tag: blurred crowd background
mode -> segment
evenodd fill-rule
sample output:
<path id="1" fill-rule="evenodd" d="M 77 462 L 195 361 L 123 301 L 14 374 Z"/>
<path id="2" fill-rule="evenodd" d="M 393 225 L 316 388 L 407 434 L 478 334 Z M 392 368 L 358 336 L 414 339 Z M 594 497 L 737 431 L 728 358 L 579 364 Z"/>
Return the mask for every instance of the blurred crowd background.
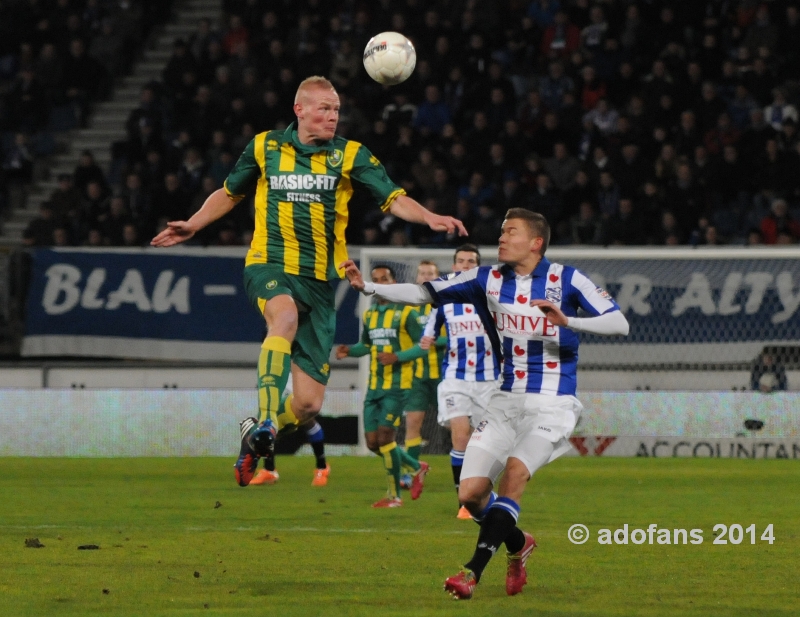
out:
<path id="1" fill-rule="evenodd" d="M 58 186 L 24 234 L 25 245 L 143 246 L 167 220 L 187 219 L 222 182 L 247 143 L 259 132 L 289 125 L 296 84 L 309 75 L 327 75 L 337 87 L 342 104 L 338 134 L 362 142 L 383 162 L 392 178 L 429 209 L 463 219 L 475 243 L 495 245 L 506 209 L 521 206 L 543 213 L 553 225 L 553 245 L 614 245 L 791 244 L 800 241 L 800 147 L 800 9 L 795 1 L 711 0 L 405 0 L 401 1 L 221 0 L 219 21 L 201 21 L 192 36 L 176 40 L 161 80 L 147 84 L 125 125 L 127 139 L 110 145 L 112 166 L 102 170 L 88 150 L 73 173 L 58 176 Z M 21 0 L 0 2 L 0 88 L 2 92 L 2 175 L 0 209 L 8 210 L 8 193 L 30 181 L 34 161 L 52 155 L 53 133 L 90 124 L 93 103 L 111 98 L 116 78 L 130 71 L 154 26 L 168 20 L 176 2 L 165 0 Z M 347 241 L 357 244 L 447 246 L 459 241 L 381 213 L 364 193 L 355 192 Z M 387 29 L 405 33 L 417 49 L 417 69 L 405 84 L 386 88 L 369 80 L 360 57 L 368 38 Z M 244 202 L 193 240 L 204 245 L 247 245 L 252 228 L 252 202 Z"/>

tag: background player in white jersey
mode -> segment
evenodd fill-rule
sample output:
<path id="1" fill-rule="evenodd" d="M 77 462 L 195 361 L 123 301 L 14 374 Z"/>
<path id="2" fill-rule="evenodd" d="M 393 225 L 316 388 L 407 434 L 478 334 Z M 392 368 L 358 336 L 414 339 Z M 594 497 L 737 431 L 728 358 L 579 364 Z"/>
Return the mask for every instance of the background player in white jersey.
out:
<path id="1" fill-rule="evenodd" d="M 446 329 L 446 344 L 442 366 L 442 380 L 438 387 L 438 423 L 450 431 L 452 444 L 450 455 L 454 484 L 458 493 L 465 450 L 473 428 L 480 421 L 487 406 L 492 392 L 496 389 L 499 372 L 499 358 L 492 352 L 491 343 L 473 304 L 448 304 L 432 310 L 419 345 L 426 349 L 435 343 L 443 325 Z M 478 248 L 472 244 L 465 244 L 455 250 L 453 265 L 453 275 L 480 266 L 480 256 Z M 469 512 L 462 504 L 456 516 L 460 519 L 472 519 Z"/>
<path id="2" fill-rule="evenodd" d="M 532 473 L 570 449 L 568 440 L 583 407 L 575 396 L 579 332 L 607 335 L 626 335 L 630 326 L 612 298 L 575 268 L 551 262 L 544 257 L 550 238 L 550 226 L 542 215 L 519 207 L 508 210 L 499 242 L 499 265 L 472 269 L 449 280 L 438 280 L 422 285 L 366 286 L 354 262 L 343 263 L 352 286 L 368 294 L 375 293 L 389 300 L 413 304 L 473 303 L 492 341 L 493 351 L 504 357 L 501 387 L 492 397 L 484 418 L 470 437 L 463 466 L 459 498 L 481 524 L 476 550 L 461 572 L 445 580 L 445 590 L 458 599 L 470 599 L 486 565 L 502 543 L 506 544 L 508 560 L 506 594 L 517 595 L 527 581 L 525 562 L 536 545 L 533 536 L 517 528 L 520 501 Z M 494 483 L 504 470 L 497 496 L 491 491 Z M 580 308 L 590 316 L 576 317 Z"/>

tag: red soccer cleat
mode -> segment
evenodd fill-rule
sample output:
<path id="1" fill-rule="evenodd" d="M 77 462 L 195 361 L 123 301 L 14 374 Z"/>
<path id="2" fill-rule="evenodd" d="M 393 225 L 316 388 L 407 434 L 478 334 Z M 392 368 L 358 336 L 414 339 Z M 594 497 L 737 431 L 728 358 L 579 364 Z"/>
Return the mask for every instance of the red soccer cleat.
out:
<path id="1" fill-rule="evenodd" d="M 527 582 L 527 574 L 525 566 L 528 558 L 537 545 L 533 536 L 527 532 L 523 532 L 525 539 L 525 543 L 522 549 L 516 553 L 507 555 L 508 563 L 506 579 L 506 591 L 507 595 L 512 596 L 522 592 L 523 587 Z"/>
<path id="2" fill-rule="evenodd" d="M 402 501 L 400 498 L 388 496 L 372 504 L 372 508 L 396 508 L 402 506 Z"/>
<path id="3" fill-rule="evenodd" d="M 477 582 L 476 578 L 471 570 L 463 569 L 457 575 L 447 578 L 444 584 L 444 590 L 457 600 L 462 599 L 470 599 L 473 595 Z"/>
<path id="4" fill-rule="evenodd" d="M 419 498 L 423 490 L 425 477 L 430 469 L 428 463 L 420 461 L 420 468 L 414 475 L 412 478 L 412 483 L 410 493 L 413 501 Z"/>

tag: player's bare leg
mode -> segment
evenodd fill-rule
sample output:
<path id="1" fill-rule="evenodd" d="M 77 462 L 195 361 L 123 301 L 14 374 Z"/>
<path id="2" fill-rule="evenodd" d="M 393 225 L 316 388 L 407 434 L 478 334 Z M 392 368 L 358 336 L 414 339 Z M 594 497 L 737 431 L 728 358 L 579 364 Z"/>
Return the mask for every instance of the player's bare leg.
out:
<path id="1" fill-rule="evenodd" d="M 411 457 L 418 461 L 420 453 L 422 440 L 421 431 L 425 415 L 425 411 L 407 411 L 405 414 L 405 424 L 406 426 L 405 441 L 406 450 Z"/>
<path id="2" fill-rule="evenodd" d="M 457 494 L 460 487 L 460 479 L 463 463 L 463 459 L 468 442 L 472 432 L 472 428 L 469 416 L 459 416 L 450 419 L 450 428 L 452 447 L 450 454 L 451 460 L 451 466 L 454 484 Z M 460 501 L 460 507 L 456 518 L 470 520 L 471 514 Z"/>
<path id="3" fill-rule="evenodd" d="M 404 413 L 405 423 L 405 453 L 417 462 L 419 462 L 422 441 L 421 430 L 425 415 L 425 411 L 407 411 Z M 401 488 L 410 489 L 412 485 L 413 480 L 410 473 L 401 474 Z M 416 467 L 412 467 L 404 465 L 404 470 L 412 469 L 416 471 Z"/>

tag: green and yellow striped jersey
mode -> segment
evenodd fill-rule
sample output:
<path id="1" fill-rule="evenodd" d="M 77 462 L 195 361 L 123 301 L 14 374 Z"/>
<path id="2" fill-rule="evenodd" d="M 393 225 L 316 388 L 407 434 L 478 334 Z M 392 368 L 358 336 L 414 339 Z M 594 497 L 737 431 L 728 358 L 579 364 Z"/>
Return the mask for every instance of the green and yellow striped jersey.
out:
<path id="1" fill-rule="evenodd" d="M 364 313 L 362 336 L 359 344 L 351 346 L 348 355 L 355 357 L 370 354 L 370 367 L 369 390 L 403 390 L 411 388 L 414 374 L 414 361 L 424 352 L 414 345 L 422 336 L 423 329 L 419 323 L 419 314 L 414 307 L 391 304 L 375 304 Z M 379 363 L 377 355 L 381 352 L 391 352 L 398 355 L 398 362 L 385 366 Z"/>
<path id="2" fill-rule="evenodd" d="M 414 377 L 421 380 L 428 379 L 437 380 L 441 378 L 442 348 L 433 343 L 425 355 L 416 360 Z M 419 322 L 423 330 L 428 321 L 432 307 L 429 303 L 421 309 L 419 315 Z"/>
<path id="3" fill-rule="evenodd" d="M 246 258 L 246 265 L 266 263 L 282 265 L 286 273 L 322 280 L 329 280 L 344 277 L 338 266 L 348 258 L 344 232 L 349 220 L 348 203 L 353 193 L 353 182 L 366 188 L 383 210 L 387 210 L 395 198 L 406 192 L 390 180 L 383 166 L 362 144 L 336 136 L 322 145 L 306 145 L 299 142 L 294 122 L 285 131 L 275 130 L 259 134 L 249 143 L 225 181 L 224 188 L 229 197 L 237 201 L 255 188 L 255 228 L 252 242 Z"/>

